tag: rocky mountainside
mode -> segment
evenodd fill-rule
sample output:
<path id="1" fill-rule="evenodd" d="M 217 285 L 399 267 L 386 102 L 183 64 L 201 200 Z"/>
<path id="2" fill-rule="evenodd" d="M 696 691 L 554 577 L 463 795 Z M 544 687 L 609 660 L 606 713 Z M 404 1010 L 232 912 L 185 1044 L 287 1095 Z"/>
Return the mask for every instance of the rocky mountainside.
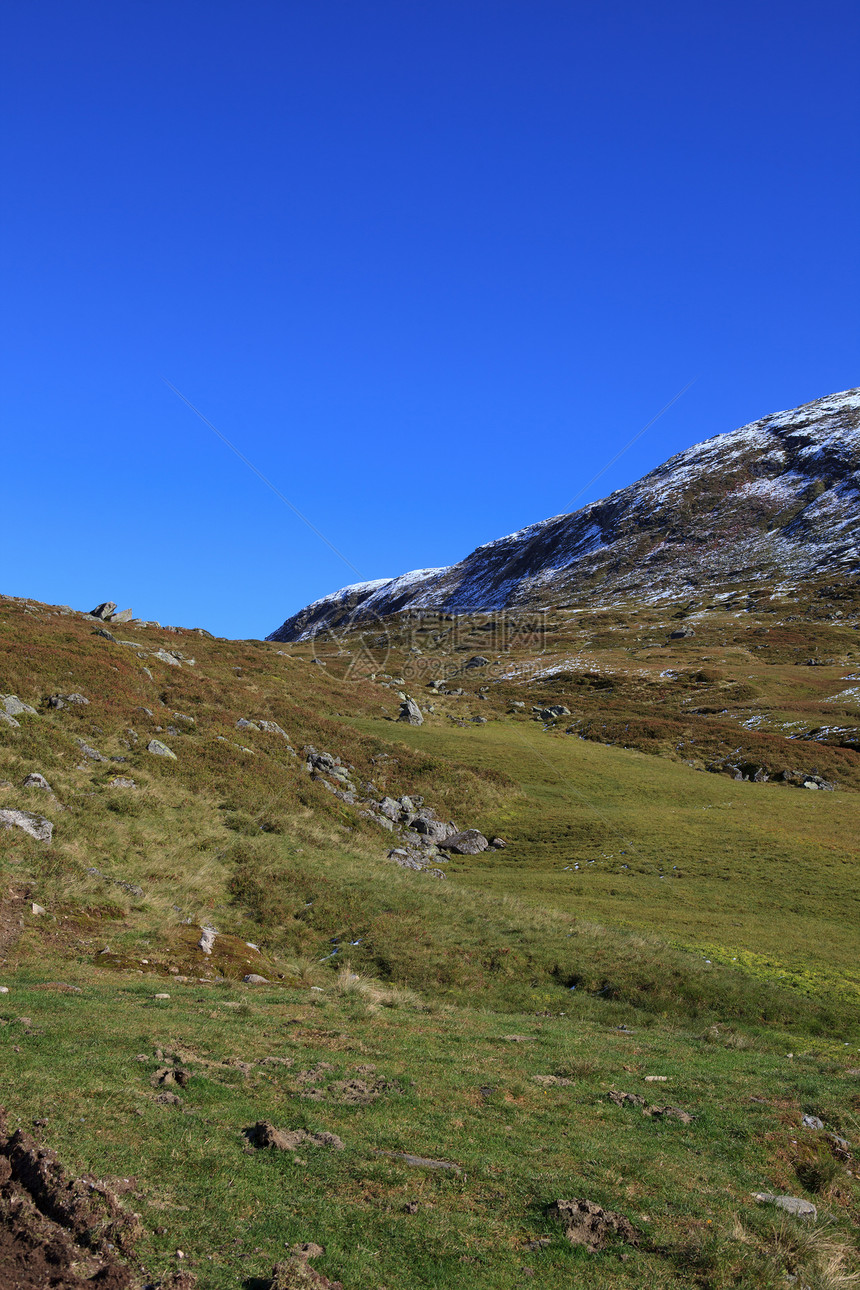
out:
<path id="1" fill-rule="evenodd" d="M 556 516 L 480 547 L 454 566 L 413 571 L 396 578 L 353 584 L 316 601 L 286 620 L 268 639 L 286 641 L 305 639 L 320 632 L 414 608 L 455 614 L 588 600 L 601 604 L 633 596 L 650 601 L 692 590 L 776 580 L 789 584 L 800 579 L 860 570 L 860 389 L 854 389 L 772 415 L 731 432 L 717 436 L 676 455 L 635 483 L 573 513 Z"/>

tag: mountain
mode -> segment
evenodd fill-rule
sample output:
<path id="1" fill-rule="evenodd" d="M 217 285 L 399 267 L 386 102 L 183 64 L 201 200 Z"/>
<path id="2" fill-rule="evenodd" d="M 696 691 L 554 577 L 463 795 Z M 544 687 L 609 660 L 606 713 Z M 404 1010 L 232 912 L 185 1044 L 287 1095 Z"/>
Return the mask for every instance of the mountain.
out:
<path id="1" fill-rule="evenodd" d="M 637 482 L 575 512 L 556 516 L 481 546 L 454 566 L 412 571 L 401 576 L 350 585 L 317 600 L 286 620 L 268 640 L 293 641 L 405 610 L 463 613 L 545 605 L 584 598 L 604 603 L 633 596 L 651 601 L 690 590 L 856 572 L 860 563 L 860 389 L 853 388 L 761 419 L 732 432 L 721 434 L 676 455 Z"/>

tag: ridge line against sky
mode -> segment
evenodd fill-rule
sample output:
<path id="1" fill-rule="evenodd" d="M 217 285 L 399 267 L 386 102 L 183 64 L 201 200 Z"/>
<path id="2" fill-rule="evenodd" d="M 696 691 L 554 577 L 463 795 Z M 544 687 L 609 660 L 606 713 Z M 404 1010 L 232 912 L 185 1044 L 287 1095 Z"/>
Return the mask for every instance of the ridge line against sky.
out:
<path id="1" fill-rule="evenodd" d="M 168 370 L 241 451 L 368 580 L 405 568 L 450 565 L 483 542 L 560 512 L 587 479 L 583 503 L 628 484 L 693 443 L 860 382 L 856 219 L 860 112 L 854 62 L 860 13 L 851 3 L 725 5 L 717 12 L 671 3 L 599 7 L 559 0 L 439 0 L 434 6 L 240 3 L 116 6 L 97 0 L 80 11 L 51 0 L 37 6 L 13 2 L 2 14 L 5 301 L 1 354 L 7 488 L 0 520 L 0 590 L 85 608 L 109 597 L 161 622 L 199 623 L 225 636 L 262 636 L 284 617 L 340 584 L 339 560 L 177 405 L 158 377 Z M 692 371 L 702 377 L 603 477 L 595 475 Z"/>

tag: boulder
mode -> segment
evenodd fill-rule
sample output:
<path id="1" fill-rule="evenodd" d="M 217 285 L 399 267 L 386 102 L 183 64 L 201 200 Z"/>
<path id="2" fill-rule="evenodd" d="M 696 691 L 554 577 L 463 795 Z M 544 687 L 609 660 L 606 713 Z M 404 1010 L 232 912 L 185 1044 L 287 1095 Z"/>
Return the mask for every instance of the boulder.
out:
<path id="1" fill-rule="evenodd" d="M 414 700 L 407 698 L 400 704 L 400 711 L 396 721 L 407 723 L 413 726 L 421 726 L 424 722 L 424 718 L 417 704 Z"/>
<path id="2" fill-rule="evenodd" d="M 236 724 L 236 728 L 242 730 L 259 730 L 260 728 L 255 722 L 241 717 Z"/>
<path id="3" fill-rule="evenodd" d="M 468 829 L 437 842 L 438 848 L 457 854 L 479 854 L 489 848 L 489 841 L 478 830 Z"/>
<path id="4" fill-rule="evenodd" d="M 269 984 L 268 979 L 261 975 L 256 973 L 245 974 L 242 981 L 247 984 Z"/>
<path id="5" fill-rule="evenodd" d="M 6 695 L 2 700 L 3 709 L 8 716 L 15 717 L 22 715 L 38 715 L 36 709 L 20 700 L 16 695 Z"/>
<path id="6" fill-rule="evenodd" d="M 451 822 L 436 821 L 420 815 L 412 821 L 411 827 L 419 834 L 431 841 L 438 843 L 457 834 L 457 827 Z"/>
<path id="7" fill-rule="evenodd" d="M 385 818 L 393 822 L 399 822 L 401 815 L 402 809 L 399 803 L 390 797 L 384 797 L 379 803 L 379 810 Z"/>
<path id="8" fill-rule="evenodd" d="M 288 740 L 288 735 L 280 726 L 277 722 L 260 720 L 258 724 L 260 730 L 280 736 Z"/>
<path id="9" fill-rule="evenodd" d="M 109 759 L 95 749 L 90 746 L 81 738 L 77 738 L 76 742 L 81 750 L 88 759 L 99 762 L 105 762 Z"/>
<path id="10" fill-rule="evenodd" d="M 11 728 L 20 729 L 20 723 L 4 711 L 0 710 L 0 725 L 4 725 Z"/>
<path id="11" fill-rule="evenodd" d="M 177 759 L 176 754 L 158 739 L 152 739 L 147 746 L 147 751 L 154 755 L 164 757 L 175 760 Z"/>
<path id="12" fill-rule="evenodd" d="M 36 840 L 50 843 L 52 838 L 53 824 L 48 820 L 31 813 L 18 810 L 0 810 L 0 828 L 8 829 L 17 826 Z"/>
<path id="13" fill-rule="evenodd" d="M 159 649 L 158 651 L 154 652 L 153 657 L 171 666 L 181 666 L 179 659 L 164 649 Z"/>
<path id="14" fill-rule="evenodd" d="M 115 612 L 117 607 L 114 602 L 103 602 L 90 611 L 90 616 L 104 620 L 109 619 Z"/>
<path id="15" fill-rule="evenodd" d="M 111 622 L 114 623 L 121 624 L 129 622 L 133 620 L 134 616 L 132 609 L 127 609 L 111 615 Z"/>
<path id="16" fill-rule="evenodd" d="M 769 1193 L 754 1193 L 754 1199 L 758 1202 L 764 1204 L 770 1204 L 804 1220 L 815 1221 L 817 1214 L 816 1206 L 807 1200 L 784 1194 L 780 1195 Z"/>
<path id="17" fill-rule="evenodd" d="M 49 792 L 53 792 L 46 778 L 36 771 L 27 775 L 23 781 L 23 788 L 29 788 L 34 787 Z"/>
<path id="18" fill-rule="evenodd" d="M 466 664 L 466 668 L 471 669 L 484 667 L 489 665 L 490 660 L 485 657 L 477 655 L 469 659 Z"/>
<path id="19" fill-rule="evenodd" d="M 689 638 L 695 636 L 695 630 L 691 627 L 687 626 L 685 627 L 679 628 L 670 633 L 669 640 L 676 640 Z"/>

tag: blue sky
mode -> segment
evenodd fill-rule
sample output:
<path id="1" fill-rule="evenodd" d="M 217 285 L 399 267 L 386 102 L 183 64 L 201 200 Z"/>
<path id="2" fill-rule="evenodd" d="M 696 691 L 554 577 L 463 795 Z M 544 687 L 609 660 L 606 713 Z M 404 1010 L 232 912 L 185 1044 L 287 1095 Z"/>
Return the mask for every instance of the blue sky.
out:
<path id="1" fill-rule="evenodd" d="M 108 597 L 144 616 L 235 636 L 263 636 L 306 602 L 357 578 L 163 383 L 169 379 L 323 532 L 365 579 L 454 562 L 481 543 L 558 512 L 691 379 L 696 383 L 582 498 L 580 504 L 627 484 L 679 449 L 755 418 L 859 383 L 857 4 L 580 2 L 568 0 L 280 0 L 276 3 L 9 0 L 0 19 L 3 120 L 3 485 L 0 515 L 0 591 L 85 608 Z"/>

